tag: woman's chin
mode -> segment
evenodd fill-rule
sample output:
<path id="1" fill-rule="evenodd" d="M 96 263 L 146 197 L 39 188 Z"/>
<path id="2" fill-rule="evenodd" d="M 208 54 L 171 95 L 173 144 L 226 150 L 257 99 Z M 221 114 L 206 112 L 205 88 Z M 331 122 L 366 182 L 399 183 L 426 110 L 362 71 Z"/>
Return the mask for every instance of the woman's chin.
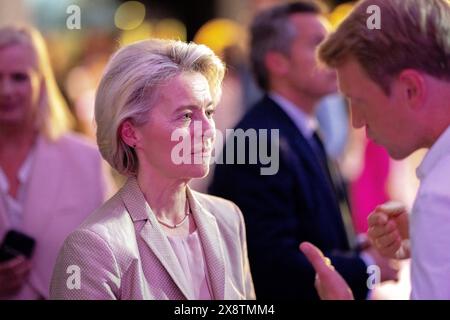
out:
<path id="1" fill-rule="evenodd" d="M 197 168 L 195 168 L 195 177 L 193 178 L 202 178 L 208 175 L 209 171 L 209 167 L 210 168 L 208 164 L 204 164 L 206 165 L 196 165 Z"/>
<path id="2" fill-rule="evenodd" d="M 192 179 L 195 179 L 202 178 L 208 175 L 209 171 L 209 164 L 193 164 L 189 165 L 185 172 L 188 177 Z"/>

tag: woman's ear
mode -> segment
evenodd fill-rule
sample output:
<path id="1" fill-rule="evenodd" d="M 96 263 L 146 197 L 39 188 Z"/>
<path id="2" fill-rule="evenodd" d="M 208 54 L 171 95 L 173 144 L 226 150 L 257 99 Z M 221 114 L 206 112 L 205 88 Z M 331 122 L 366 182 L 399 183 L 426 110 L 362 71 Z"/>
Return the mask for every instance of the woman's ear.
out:
<path id="1" fill-rule="evenodd" d="M 135 149 L 138 145 L 140 140 L 139 138 L 139 134 L 136 127 L 133 125 L 131 120 L 126 120 L 124 121 L 123 121 L 119 128 L 119 132 L 122 140 L 129 146 Z"/>

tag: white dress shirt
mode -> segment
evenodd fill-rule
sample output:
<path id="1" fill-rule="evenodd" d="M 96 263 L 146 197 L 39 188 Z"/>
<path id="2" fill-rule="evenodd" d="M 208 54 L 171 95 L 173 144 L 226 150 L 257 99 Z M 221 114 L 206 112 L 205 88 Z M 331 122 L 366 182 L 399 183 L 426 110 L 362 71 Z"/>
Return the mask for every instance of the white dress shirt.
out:
<path id="1" fill-rule="evenodd" d="M 212 300 L 211 291 L 208 282 L 206 259 L 205 261 L 201 241 L 197 230 L 185 237 L 179 236 L 171 236 L 167 235 L 167 237 L 182 269 L 192 295 L 197 300 Z"/>
<path id="2" fill-rule="evenodd" d="M 313 116 L 309 115 L 303 111 L 297 106 L 293 103 L 275 92 L 270 92 L 269 96 L 272 100 L 276 102 L 294 123 L 297 128 L 298 128 L 305 138 L 309 141 L 312 137 L 314 133 L 318 128 L 318 124 L 317 119 Z"/>
<path id="3" fill-rule="evenodd" d="M 7 178 L 0 165 L 0 200 L 4 206 L 9 217 L 11 226 L 16 229 L 20 229 L 23 217 L 24 203 L 26 195 L 26 188 L 28 179 L 30 175 L 33 162 L 34 148 L 29 153 L 26 159 L 23 163 L 18 172 L 17 177 L 20 184 L 18 190 L 16 198 L 12 197 L 9 193 L 10 186 Z"/>
<path id="4" fill-rule="evenodd" d="M 450 299 L 450 125 L 428 152 L 416 172 L 420 182 L 420 187 L 412 211 L 410 225 L 411 255 L 411 284 L 412 288 L 411 299 Z"/>

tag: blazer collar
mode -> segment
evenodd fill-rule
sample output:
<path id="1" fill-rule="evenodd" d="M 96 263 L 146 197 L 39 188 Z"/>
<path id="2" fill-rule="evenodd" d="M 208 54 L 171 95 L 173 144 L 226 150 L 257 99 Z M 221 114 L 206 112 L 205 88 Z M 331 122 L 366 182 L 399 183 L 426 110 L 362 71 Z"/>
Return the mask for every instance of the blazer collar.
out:
<path id="1" fill-rule="evenodd" d="M 39 188 L 41 196 L 49 189 L 42 187 L 42 181 L 47 181 L 50 179 L 40 180 L 40 184 L 35 181 L 41 178 L 39 170 L 43 170 L 43 162 L 46 162 L 44 167 L 48 167 L 50 159 L 46 156 L 46 141 L 42 141 L 42 137 L 38 136 L 31 152 L 34 153 L 31 160 L 29 154 L 26 160 L 28 168 L 27 178 L 25 182 L 26 194 L 26 199 L 24 199 L 24 204 L 22 215 L 22 221 L 19 227 L 21 229 L 28 224 L 29 220 L 35 220 L 37 221 L 42 220 L 41 215 L 36 213 L 43 213 L 47 212 L 46 207 L 47 202 L 44 203 L 34 196 L 37 191 L 33 189 Z M 0 235 L 3 239 L 3 234 L 7 232 L 12 226 L 9 216 L 7 212 L 6 204 L 3 198 L 0 198 Z M 27 205 L 29 201 L 33 201 L 32 206 L 33 212 L 28 212 L 31 205 Z M 36 225 L 31 232 L 34 237 L 36 233 Z M 44 209 L 42 210 L 43 205 Z"/>
<path id="2" fill-rule="evenodd" d="M 32 171 L 30 175 L 26 192 L 26 197 L 23 218 L 23 231 L 38 238 L 41 233 L 45 231 L 45 227 L 49 220 L 48 216 L 56 212 L 52 209 L 58 198 L 58 192 L 60 189 L 61 178 L 62 162 L 57 160 L 61 158 L 56 154 L 59 152 L 57 148 L 53 148 L 54 143 L 47 140 L 47 137 L 39 136 L 36 142 L 36 146 L 34 162 L 32 165 Z"/>
<path id="3" fill-rule="evenodd" d="M 146 220 L 139 234 L 158 259 L 179 289 L 187 299 L 194 299 L 184 276 L 184 273 L 178 260 L 165 234 L 145 198 L 137 182 L 136 178 L 132 177 L 128 179 L 121 191 L 121 196 L 133 222 Z M 204 253 L 210 279 L 212 290 L 212 294 L 215 299 L 224 299 L 224 294 L 225 274 L 224 259 L 217 222 L 214 216 L 202 207 L 195 197 L 192 191 L 188 187 L 187 191 L 187 195 L 190 207 L 197 226 Z"/>
<path id="4" fill-rule="evenodd" d="M 188 187 L 187 192 L 188 199 L 198 230 L 207 266 L 209 277 L 212 289 L 213 298 L 216 300 L 223 300 L 225 297 L 225 268 L 223 247 L 216 218 L 205 208 L 195 196 L 195 192 Z"/>
<path id="5" fill-rule="evenodd" d="M 0 201 L 0 241 L 2 241 L 7 231 L 10 227 L 10 223 L 9 219 L 4 202 L 1 198 Z"/>

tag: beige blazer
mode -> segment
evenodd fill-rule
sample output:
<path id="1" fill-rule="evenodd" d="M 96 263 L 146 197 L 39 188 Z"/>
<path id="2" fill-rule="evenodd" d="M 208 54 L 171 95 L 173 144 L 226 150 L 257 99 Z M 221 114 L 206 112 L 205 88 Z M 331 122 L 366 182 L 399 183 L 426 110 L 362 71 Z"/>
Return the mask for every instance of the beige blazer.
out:
<path id="1" fill-rule="evenodd" d="M 172 300 L 193 299 L 179 262 L 168 240 L 146 201 L 135 178 L 130 178 L 121 190 L 88 218 L 80 227 L 67 238 L 57 260 L 51 284 L 50 297 L 54 299 L 168 299 Z M 229 201 L 193 191 L 188 188 L 187 194 L 190 207 L 197 226 L 205 257 L 213 299 L 255 299 L 255 294 L 247 254 L 245 226 L 242 214 L 236 205 Z"/>
<path id="2" fill-rule="evenodd" d="M 102 162 L 100 154 L 95 146 L 84 138 L 74 134 L 67 134 L 53 142 L 41 136 L 37 139 L 31 172 L 26 189 L 26 197 L 24 201 L 23 223 L 18 229 L 34 238 L 37 242 L 32 260 L 32 269 L 28 280 L 21 290 L 17 295 L 5 298 L 16 299 L 25 299 L 48 298 L 51 275 L 56 258 L 65 238 L 81 224 L 93 210 L 97 208 L 106 200 L 111 181 L 102 169 Z M 1 240 L 12 226 L 8 215 L 2 201 L 0 201 L 0 236 Z"/>

